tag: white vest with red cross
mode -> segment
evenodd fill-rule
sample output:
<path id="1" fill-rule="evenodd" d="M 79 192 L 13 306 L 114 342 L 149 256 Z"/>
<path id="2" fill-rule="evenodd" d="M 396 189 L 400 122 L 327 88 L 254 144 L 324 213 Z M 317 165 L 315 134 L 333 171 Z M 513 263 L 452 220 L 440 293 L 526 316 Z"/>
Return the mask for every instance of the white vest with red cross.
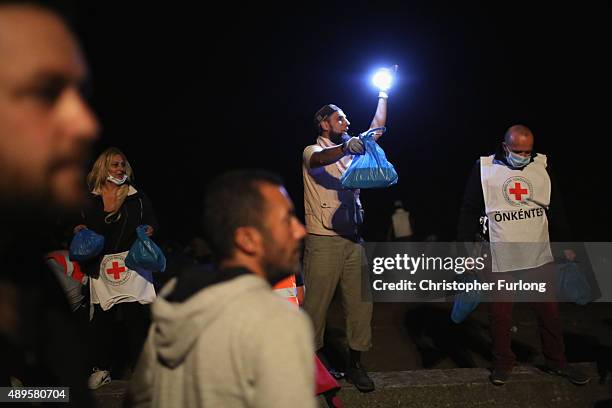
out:
<path id="1" fill-rule="evenodd" d="M 501 163 L 494 162 L 494 156 L 480 157 L 481 181 L 483 191 L 486 215 L 488 219 L 493 273 L 535 268 L 553 261 L 549 240 L 547 215 L 545 210 L 550 203 L 551 189 L 551 180 L 546 170 L 547 160 L 545 155 L 537 154 L 530 163 L 521 170 L 514 170 Z"/>
<path id="2" fill-rule="evenodd" d="M 131 270 L 125 266 L 125 259 L 130 251 L 126 251 L 122 253 L 110 254 L 104 256 L 100 264 L 99 277 L 96 279 L 90 279 L 90 289 L 91 303 L 96 304 L 100 304 L 101 308 L 106 311 L 116 304 L 124 302 L 138 302 L 142 304 L 152 303 L 156 297 L 155 290 L 152 282 L 153 280 L 151 272 L 145 271 L 138 272 Z"/>

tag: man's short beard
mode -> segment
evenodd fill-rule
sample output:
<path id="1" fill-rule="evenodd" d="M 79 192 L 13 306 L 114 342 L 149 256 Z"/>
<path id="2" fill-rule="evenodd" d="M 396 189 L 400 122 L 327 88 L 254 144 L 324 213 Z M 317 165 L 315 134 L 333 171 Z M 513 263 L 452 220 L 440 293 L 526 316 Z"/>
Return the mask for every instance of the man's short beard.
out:
<path id="1" fill-rule="evenodd" d="M 333 131 L 330 131 L 329 136 L 330 142 L 331 140 L 334 144 L 339 145 L 343 143 L 351 137 L 345 132 L 341 133 L 337 133 Z"/>
<path id="2" fill-rule="evenodd" d="M 299 271 L 299 262 L 297 259 L 293 265 L 289 265 L 283 266 L 279 265 L 277 261 L 279 258 L 274 255 L 276 252 L 273 244 L 274 240 L 269 231 L 262 227 L 260 231 L 264 237 L 265 246 L 264 250 L 267 255 L 263 260 L 262 265 L 264 272 L 266 275 L 266 279 L 272 286 L 286 278 L 292 275 L 296 275 Z"/>
<path id="3" fill-rule="evenodd" d="M 297 273 L 295 270 L 291 270 L 288 268 L 284 268 L 273 265 L 267 262 L 264 266 L 264 270 L 266 274 L 266 278 L 269 283 L 273 286 L 277 283 L 288 277 Z"/>

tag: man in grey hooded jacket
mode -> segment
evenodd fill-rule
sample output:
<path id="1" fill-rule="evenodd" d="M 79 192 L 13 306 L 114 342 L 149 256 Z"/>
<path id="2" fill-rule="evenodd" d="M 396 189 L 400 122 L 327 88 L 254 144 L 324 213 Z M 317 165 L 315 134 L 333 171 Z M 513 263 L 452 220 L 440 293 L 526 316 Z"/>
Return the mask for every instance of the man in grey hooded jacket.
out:
<path id="1" fill-rule="evenodd" d="M 301 240 L 305 234 L 304 227 L 295 216 L 292 203 L 281 183 L 275 176 L 259 171 L 239 171 L 225 174 L 211 184 L 206 198 L 204 220 L 206 235 L 217 262 L 215 270 L 187 270 L 167 284 L 152 307 L 153 323 L 128 393 L 127 405 L 137 407 L 315 407 L 313 346 L 311 324 L 305 315 L 271 291 L 270 286 L 298 270 Z"/>

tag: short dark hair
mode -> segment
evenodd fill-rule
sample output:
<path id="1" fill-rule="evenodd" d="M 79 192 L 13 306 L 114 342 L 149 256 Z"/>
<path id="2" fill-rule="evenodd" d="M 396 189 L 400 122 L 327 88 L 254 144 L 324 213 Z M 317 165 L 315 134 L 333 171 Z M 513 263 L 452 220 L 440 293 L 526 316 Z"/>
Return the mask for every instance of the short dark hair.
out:
<path id="1" fill-rule="evenodd" d="M 326 120 L 335 112 L 341 110 L 336 105 L 332 104 L 326 104 L 317 111 L 314 116 L 314 121 L 317 133 L 317 135 L 322 135 L 323 130 L 320 124 L 322 121 Z"/>
<path id="2" fill-rule="evenodd" d="M 252 170 L 236 170 L 225 173 L 217 177 L 208 185 L 204 203 L 203 223 L 205 238 L 209 244 L 216 260 L 222 260 L 232 257 L 234 250 L 234 234 L 237 229 L 244 226 L 252 226 L 262 231 L 263 226 L 262 221 L 265 208 L 264 198 L 260 191 L 260 184 L 267 183 L 277 186 L 283 185 L 282 180 L 277 175 L 263 170 L 254 169 Z"/>
<path id="3" fill-rule="evenodd" d="M 77 0 L 0 0 L 0 6 L 23 6 L 34 7 L 50 11 L 55 13 L 63 19 L 65 20 L 72 21 L 76 13 L 76 8 Z"/>

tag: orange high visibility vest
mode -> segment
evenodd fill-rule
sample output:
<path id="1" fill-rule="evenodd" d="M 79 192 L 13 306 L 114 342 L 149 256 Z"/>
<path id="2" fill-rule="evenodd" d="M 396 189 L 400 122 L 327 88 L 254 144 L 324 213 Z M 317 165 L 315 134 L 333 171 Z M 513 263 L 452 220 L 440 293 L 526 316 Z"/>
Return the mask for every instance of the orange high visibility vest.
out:
<path id="1" fill-rule="evenodd" d="M 85 275 L 82 271 L 78 263 L 69 259 L 69 252 L 65 250 L 59 250 L 57 251 L 53 251 L 45 255 L 45 261 L 53 260 L 63 268 L 65 274 L 69 277 L 78 282 L 85 283 L 84 281 Z"/>
<path id="2" fill-rule="evenodd" d="M 339 390 L 340 386 L 328 371 L 315 354 L 314 356 L 315 362 L 315 374 L 316 396 L 331 390 Z M 273 288 L 274 292 L 290 301 L 299 307 L 297 292 L 296 279 L 294 275 L 292 275 L 277 283 Z M 335 398 L 337 406 L 342 407 L 341 402 L 336 396 Z"/>
<path id="3" fill-rule="evenodd" d="M 297 296 L 297 289 L 295 276 L 291 275 L 276 284 L 273 288 L 274 292 L 280 296 L 285 298 L 299 307 L 299 304 Z"/>

